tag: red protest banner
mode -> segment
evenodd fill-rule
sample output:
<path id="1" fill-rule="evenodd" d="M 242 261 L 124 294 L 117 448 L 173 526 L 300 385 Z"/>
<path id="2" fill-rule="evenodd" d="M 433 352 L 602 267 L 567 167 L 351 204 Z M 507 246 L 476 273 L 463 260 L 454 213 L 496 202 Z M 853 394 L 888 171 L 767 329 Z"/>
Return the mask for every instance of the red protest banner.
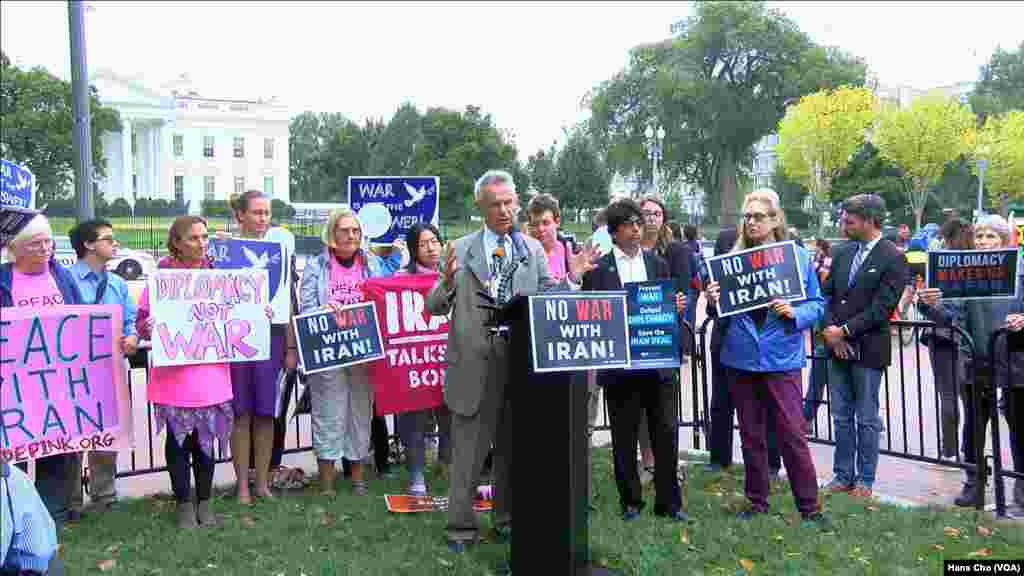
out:
<path id="1" fill-rule="evenodd" d="M 369 365 L 370 380 L 375 389 L 376 414 L 381 415 L 427 409 L 442 405 L 448 333 L 448 320 L 446 316 L 431 316 L 425 306 L 426 297 L 436 280 L 438 274 L 416 274 L 366 280 L 363 289 L 366 300 L 375 302 L 378 310 L 385 354 L 384 358 Z"/>

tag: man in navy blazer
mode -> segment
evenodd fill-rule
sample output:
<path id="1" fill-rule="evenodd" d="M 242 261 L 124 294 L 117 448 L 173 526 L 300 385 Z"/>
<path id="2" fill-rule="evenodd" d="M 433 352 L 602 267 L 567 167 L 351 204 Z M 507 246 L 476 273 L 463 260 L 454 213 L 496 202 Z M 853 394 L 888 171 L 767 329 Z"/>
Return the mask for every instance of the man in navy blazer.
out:
<path id="1" fill-rule="evenodd" d="M 605 370 L 598 372 L 598 384 L 604 388 L 608 405 L 613 447 L 614 469 L 624 520 L 628 521 L 636 519 L 644 505 L 636 461 L 637 457 L 638 429 L 641 414 L 646 413 L 655 459 L 655 514 L 676 521 L 687 521 L 687 514 L 682 509 L 682 499 L 677 473 L 678 461 L 675 387 L 671 369 L 655 370 Z M 630 199 L 616 201 L 606 209 L 607 228 L 615 243 L 612 251 L 601 258 L 597 267 L 584 274 L 582 289 L 595 291 L 622 290 L 625 283 L 672 278 L 667 261 L 640 247 L 643 217 L 640 207 Z M 681 291 L 676 296 L 677 312 L 685 308 L 685 294 Z"/>
<path id="2" fill-rule="evenodd" d="M 877 467 L 880 434 L 879 391 L 882 373 L 890 364 L 891 348 L 889 320 L 904 289 L 908 266 L 905 256 L 892 242 L 882 237 L 880 229 L 886 212 L 884 201 L 878 195 L 863 194 L 848 198 L 844 205 L 843 227 L 849 242 L 834 250 L 832 269 L 822 289 L 827 305 L 823 335 L 832 357 L 828 367 L 835 435 L 834 478 L 825 489 L 832 492 L 848 492 L 855 497 L 870 497 Z"/>

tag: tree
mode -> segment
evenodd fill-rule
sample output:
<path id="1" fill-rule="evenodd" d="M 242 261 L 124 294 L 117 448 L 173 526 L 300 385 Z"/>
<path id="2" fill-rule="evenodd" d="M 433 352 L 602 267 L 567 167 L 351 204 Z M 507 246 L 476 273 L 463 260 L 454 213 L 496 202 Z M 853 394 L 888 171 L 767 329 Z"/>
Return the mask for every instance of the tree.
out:
<path id="1" fill-rule="evenodd" d="M 378 175 L 403 176 L 409 176 L 418 175 L 413 173 L 415 158 L 415 151 L 417 144 L 422 138 L 421 130 L 422 124 L 420 114 L 412 103 L 403 103 L 395 113 L 384 129 L 379 140 L 373 148 L 372 158 L 369 163 L 369 174 Z"/>
<path id="2" fill-rule="evenodd" d="M 802 98 L 798 104 L 789 108 L 779 126 L 779 143 L 777 147 L 780 168 L 787 178 L 799 182 L 809 189 L 819 201 L 828 199 L 831 182 L 848 164 L 850 160 L 863 145 L 866 131 L 876 117 L 877 101 L 868 89 L 844 86 L 834 90 L 823 90 Z"/>
<path id="3" fill-rule="evenodd" d="M 876 146 L 869 141 L 863 143 L 861 147 L 842 170 L 833 178 L 828 193 L 829 200 L 834 204 L 839 204 L 849 197 L 864 193 L 874 194 L 883 198 L 888 209 L 902 222 L 907 214 L 901 209 L 908 203 L 905 196 L 902 171 L 880 155 Z M 912 223 L 912 218 L 904 220 L 908 224 Z"/>
<path id="4" fill-rule="evenodd" d="M 964 106 L 950 99 L 938 96 L 920 98 L 912 102 L 909 107 L 901 109 L 891 108 L 881 114 L 873 139 L 882 157 L 891 162 L 902 171 L 906 196 L 914 214 L 916 227 L 920 227 L 929 195 L 933 187 L 937 185 L 945 172 L 947 164 L 955 161 L 968 152 L 975 139 L 975 118 Z"/>
<path id="5" fill-rule="evenodd" d="M 369 165 L 377 142 L 384 128 L 380 121 L 369 119 L 361 127 L 338 113 L 320 113 L 305 112 L 292 119 L 289 125 L 290 180 L 292 197 L 297 201 L 330 202 L 347 202 L 347 177 L 369 174 Z"/>
<path id="6" fill-rule="evenodd" d="M 993 204 L 997 206 L 1004 216 L 1008 216 L 1010 200 L 1024 199 L 1024 110 L 1015 110 L 998 116 L 990 115 L 979 132 L 973 153 L 975 157 L 987 160 L 988 164 L 985 179 L 985 187 Z"/>
<path id="7" fill-rule="evenodd" d="M 607 203 L 610 175 L 603 162 L 597 149 L 584 129 L 579 127 L 571 131 L 563 148 L 557 153 L 554 190 L 549 190 L 559 198 L 563 216 L 583 210 L 602 206 Z"/>
<path id="8" fill-rule="evenodd" d="M 1015 51 L 1006 51 L 998 47 L 987 63 L 980 68 L 979 81 L 970 97 L 970 104 L 975 113 L 983 120 L 989 116 L 1004 113 L 1011 110 L 1024 110 L 1024 40 Z"/>
<path id="9" fill-rule="evenodd" d="M 722 224 L 735 224 L 738 204 L 737 177 L 755 142 L 776 128 L 789 100 L 825 88 L 846 84 L 855 86 L 864 84 L 865 63 L 836 49 L 815 45 L 791 20 L 760 2 L 697 1 L 693 14 L 683 22 L 677 37 L 667 41 L 632 49 L 628 67 L 587 95 L 592 111 L 591 127 L 608 155 L 610 167 L 619 171 L 626 164 L 638 173 L 646 173 L 644 127 L 660 123 L 666 129 L 662 166 L 668 181 L 678 177 L 703 186 L 707 194 L 719 196 Z"/>
<path id="10" fill-rule="evenodd" d="M 0 153 L 3 157 L 28 167 L 36 177 L 38 193 L 37 205 L 46 204 L 67 195 L 73 176 L 74 154 L 72 141 L 73 125 L 71 84 L 51 74 L 41 67 L 24 70 L 12 64 L 5 54 L 0 53 L 0 116 L 2 123 L 0 134 Z M 93 180 L 100 180 L 106 175 L 106 164 L 103 154 L 102 133 L 122 130 L 118 111 L 101 105 L 95 87 L 90 86 L 91 146 L 93 157 Z"/>

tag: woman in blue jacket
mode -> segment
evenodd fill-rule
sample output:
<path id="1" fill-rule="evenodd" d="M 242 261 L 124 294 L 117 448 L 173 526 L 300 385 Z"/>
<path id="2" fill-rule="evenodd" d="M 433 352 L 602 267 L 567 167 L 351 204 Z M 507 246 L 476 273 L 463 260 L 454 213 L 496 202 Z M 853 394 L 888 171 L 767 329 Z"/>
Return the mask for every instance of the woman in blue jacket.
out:
<path id="1" fill-rule="evenodd" d="M 34 217 L 5 247 L 8 261 L 0 266 L 0 308 L 21 307 L 37 309 L 54 306 L 81 304 L 81 295 L 72 274 L 60 265 L 54 257 L 54 242 L 52 230 L 46 217 L 40 214 Z M 67 500 L 64 486 L 72 458 L 71 454 L 61 454 L 36 459 L 36 488 L 58 527 L 63 523 L 67 514 Z"/>
<path id="2" fill-rule="evenodd" d="M 769 481 L 766 413 L 770 409 L 774 410 L 777 439 L 797 507 L 805 521 L 827 528 L 829 523 L 817 507 L 817 477 L 803 429 L 802 400 L 802 370 L 805 364 L 805 333 L 823 316 L 824 308 L 818 280 L 806 249 L 797 246 L 796 251 L 803 276 L 806 299 L 799 302 L 773 301 L 770 306 L 731 316 L 723 337 L 721 363 L 731 368 L 734 378 L 729 385 L 729 391 L 737 408 L 745 467 L 745 492 L 752 509 L 740 513 L 739 517 L 744 520 L 768 511 Z M 788 239 L 786 222 L 777 193 L 770 190 L 757 190 L 746 196 L 743 203 L 742 224 L 734 252 Z M 708 302 L 714 306 L 718 304 L 719 284 L 711 281 L 707 288 Z"/>

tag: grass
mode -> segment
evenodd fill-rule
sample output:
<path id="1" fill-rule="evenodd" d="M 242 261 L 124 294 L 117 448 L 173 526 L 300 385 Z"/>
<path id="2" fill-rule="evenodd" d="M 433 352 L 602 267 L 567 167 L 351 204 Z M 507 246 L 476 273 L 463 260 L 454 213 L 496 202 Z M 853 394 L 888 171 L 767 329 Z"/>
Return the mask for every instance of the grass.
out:
<path id="1" fill-rule="evenodd" d="M 711 476 L 692 466 L 686 495 L 692 523 L 685 527 L 658 519 L 646 511 L 639 520 L 626 524 L 621 522 L 608 450 L 600 449 L 594 454 L 595 503 L 599 510 L 591 516 L 590 539 L 593 560 L 631 575 L 692 574 L 819 574 L 860 575 L 942 574 L 942 559 L 978 557 L 1011 559 L 1024 557 L 1024 528 L 1020 524 L 996 523 L 972 511 L 931 508 L 905 509 L 873 502 L 856 501 L 843 494 L 823 500 L 836 528 L 833 534 L 801 526 L 786 483 L 774 485 L 771 503 L 775 513 L 744 522 L 735 519 L 735 512 L 745 507 L 741 475 Z M 315 485 L 244 510 L 228 493 L 217 496 L 214 508 L 224 516 L 225 528 L 178 533 L 173 527 L 173 502 L 167 496 L 130 500 L 111 511 L 87 515 L 80 524 L 63 529 L 63 556 L 71 574 L 192 575 L 418 575 L 489 575 L 506 558 L 507 546 L 485 542 L 456 557 L 448 552 L 443 541 L 444 513 L 388 514 L 381 495 L 401 491 L 405 479 L 371 481 L 371 498 L 351 497 L 346 480 L 339 482 L 339 496 L 333 500 L 318 496 Z M 437 479 L 430 485 L 435 493 L 444 493 L 445 484 Z M 490 526 L 490 516 L 482 517 L 482 525 Z M 653 503 L 653 491 L 645 496 Z"/>

